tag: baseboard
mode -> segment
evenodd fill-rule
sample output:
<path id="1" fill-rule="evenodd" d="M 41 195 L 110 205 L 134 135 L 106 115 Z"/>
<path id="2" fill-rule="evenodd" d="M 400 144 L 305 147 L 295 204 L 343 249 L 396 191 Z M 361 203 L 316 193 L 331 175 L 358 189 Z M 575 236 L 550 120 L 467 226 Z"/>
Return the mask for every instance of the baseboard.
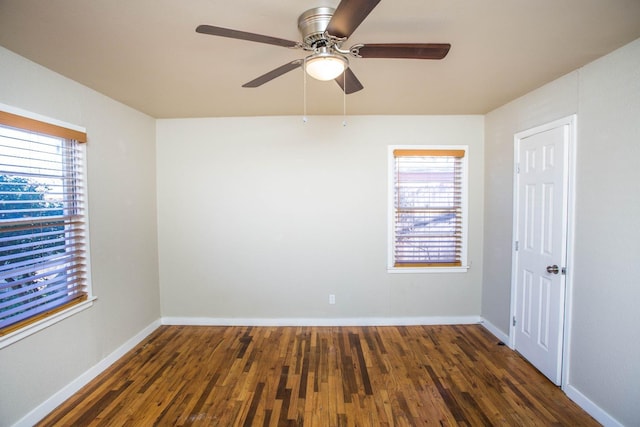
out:
<path id="1" fill-rule="evenodd" d="M 509 345 L 510 339 L 509 341 L 509 336 L 510 335 L 506 334 L 486 319 L 482 319 L 481 324 L 499 340 L 507 345 Z"/>
<path id="2" fill-rule="evenodd" d="M 388 318 L 384 317 L 342 318 L 219 318 L 197 317 L 163 317 L 160 322 L 164 325 L 186 325 L 209 326 L 374 326 L 431 325 L 474 324 L 482 322 L 480 316 L 459 316 L 457 317 L 406 317 Z"/>
<path id="3" fill-rule="evenodd" d="M 569 384 L 563 386 L 562 389 L 567 396 L 597 421 L 606 427 L 624 427 L 623 425 L 584 395 L 574 387 Z M 507 344 L 509 343 L 509 336 L 503 332 L 490 322 L 483 318 L 481 324 L 498 339 Z"/>
<path id="4" fill-rule="evenodd" d="M 33 426 L 79 390 L 85 385 L 95 378 L 106 369 L 132 349 L 162 324 L 160 320 L 156 320 L 122 345 L 109 355 L 49 398 L 26 415 L 16 423 L 13 427 L 24 427 Z"/>
<path id="5" fill-rule="evenodd" d="M 605 427 L 624 427 L 624 425 L 618 421 L 584 395 L 570 384 L 564 386 L 563 389 L 567 396 L 577 404 L 586 412 Z"/>
<path id="6" fill-rule="evenodd" d="M 13 427 L 26 427 L 34 425 L 88 383 L 132 349 L 161 325 L 233 326 L 393 326 L 428 325 L 480 324 L 500 340 L 506 343 L 510 338 L 489 321 L 478 316 L 458 316 L 450 317 L 439 317 L 353 318 L 228 318 L 176 317 L 165 317 L 153 322 L 98 363 L 49 398 L 18 421 Z M 567 385 L 562 388 L 567 396 L 605 427 L 624 427 L 622 424 L 594 403 L 571 385 Z"/>

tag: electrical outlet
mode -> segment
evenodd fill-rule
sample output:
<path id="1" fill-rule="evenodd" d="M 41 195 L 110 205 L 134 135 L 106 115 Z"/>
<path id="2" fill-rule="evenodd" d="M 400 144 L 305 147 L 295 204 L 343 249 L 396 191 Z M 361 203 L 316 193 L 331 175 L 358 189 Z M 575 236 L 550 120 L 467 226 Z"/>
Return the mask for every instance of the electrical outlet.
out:
<path id="1" fill-rule="evenodd" d="M 333 305 L 333 304 L 337 303 L 335 301 L 335 295 L 333 294 L 329 294 L 329 304 Z"/>

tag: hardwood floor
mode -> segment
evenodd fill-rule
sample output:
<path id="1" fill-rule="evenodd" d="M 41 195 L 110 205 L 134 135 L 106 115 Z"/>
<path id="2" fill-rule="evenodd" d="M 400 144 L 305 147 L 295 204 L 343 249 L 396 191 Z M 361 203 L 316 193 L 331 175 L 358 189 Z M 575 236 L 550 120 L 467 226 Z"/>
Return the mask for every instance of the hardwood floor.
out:
<path id="1" fill-rule="evenodd" d="M 360 327 L 219 327 L 161 326 L 138 346 L 41 421 L 40 426 L 191 426 L 450 426 L 526 426 L 530 425 L 589 426 L 598 424 L 522 358 L 498 341 L 480 325 L 452 326 Z"/>

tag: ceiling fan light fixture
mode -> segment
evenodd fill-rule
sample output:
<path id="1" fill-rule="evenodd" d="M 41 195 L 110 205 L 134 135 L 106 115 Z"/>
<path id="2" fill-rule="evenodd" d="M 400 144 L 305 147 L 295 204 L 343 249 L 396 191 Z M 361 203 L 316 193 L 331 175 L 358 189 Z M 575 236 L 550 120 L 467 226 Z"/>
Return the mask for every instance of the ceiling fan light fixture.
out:
<path id="1" fill-rule="evenodd" d="M 363 89 L 362 85 L 349 67 L 348 58 L 419 59 L 439 60 L 445 57 L 452 45 L 446 43 L 390 43 L 356 44 L 345 50 L 342 45 L 368 16 L 381 0 L 335 0 L 338 4 L 335 8 L 323 6 L 310 9 L 300 15 L 298 19 L 298 28 L 303 41 L 295 41 L 254 33 L 209 25 L 200 25 L 195 28 L 198 33 L 283 47 L 301 49 L 311 53 L 304 59 L 296 59 L 272 70 L 242 85 L 242 87 L 255 88 L 300 67 L 304 68 L 305 88 L 307 75 L 322 81 L 334 80 L 347 95 Z"/>
<path id="2" fill-rule="evenodd" d="M 348 60 L 344 56 L 334 53 L 326 51 L 322 51 L 308 57 L 305 62 L 305 69 L 308 75 L 318 80 L 324 81 L 333 80 L 342 74 L 348 66 Z"/>

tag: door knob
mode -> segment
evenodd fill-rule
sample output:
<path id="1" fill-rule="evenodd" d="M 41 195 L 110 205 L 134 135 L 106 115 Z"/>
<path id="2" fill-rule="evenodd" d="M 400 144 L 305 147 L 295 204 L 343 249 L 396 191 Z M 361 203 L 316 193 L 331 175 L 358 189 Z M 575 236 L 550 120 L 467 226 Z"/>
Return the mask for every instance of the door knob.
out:
<path id="1" fill-rule="evenodd" d="M 546 269 L 547 273 L 554 274 L 558 274 L 559 272 L 559 268 L 557 265 L 553 265 L 551 266 L 547 266 Z"/>

